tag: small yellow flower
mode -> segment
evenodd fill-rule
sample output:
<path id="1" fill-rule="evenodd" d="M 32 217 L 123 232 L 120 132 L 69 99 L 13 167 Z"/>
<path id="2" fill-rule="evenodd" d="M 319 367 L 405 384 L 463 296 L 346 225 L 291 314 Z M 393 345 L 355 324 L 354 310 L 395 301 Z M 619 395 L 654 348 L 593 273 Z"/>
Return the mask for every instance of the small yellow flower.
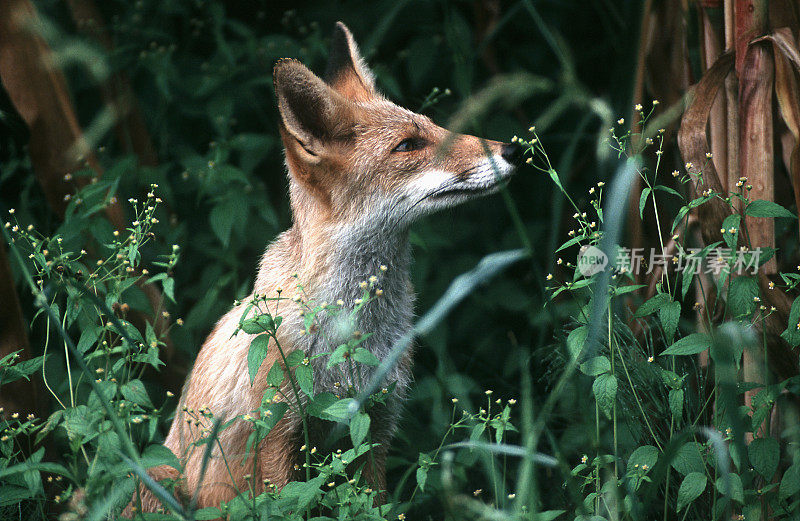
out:
<path id="1" fill-rule="evenodd" d="M 643 107 L 642 106 L 641 104 L 636 104 L 634 108 L 637 111 L 641 111 Z"/>
<path id="2" fill-rule="evenodd" d="M 581 463 L 586 464 L 588 461 L 588 457 L 587 455 L 583 455 L 581 459 Z"/>
<path id="3" fill-rule="evenodd" d="M 653 356 L 649 356 L 647 360 L 649 362 L 647 363 L 652 363 L 654 361 L 654 357 Z"/>
<path id="4" fill-rule="evenodd" d="M 624 118 L 619 118 L 621 119 L 617 120 L 617 124 L 622 125 L 626 122 L 625 121 Z"/>
<path id="5" fill-rule="evenodd" d="M 548 274 L 545 279 L 549 281 L 553 279 L 553 275 L 552 274 Z"/>

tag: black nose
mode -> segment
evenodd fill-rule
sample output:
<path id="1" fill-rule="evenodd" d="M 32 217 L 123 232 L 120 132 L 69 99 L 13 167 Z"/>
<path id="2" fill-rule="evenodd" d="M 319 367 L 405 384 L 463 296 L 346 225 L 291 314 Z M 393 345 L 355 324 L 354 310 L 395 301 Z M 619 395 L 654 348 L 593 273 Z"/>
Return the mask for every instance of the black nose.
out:
<path id="1" fill-rule="evenodd" d="M 512 165 L 520 165 L 523 161 L 524 149 L 520 145 L 513 143 L 506 143 L 502 145 L 501 156 Z"/>

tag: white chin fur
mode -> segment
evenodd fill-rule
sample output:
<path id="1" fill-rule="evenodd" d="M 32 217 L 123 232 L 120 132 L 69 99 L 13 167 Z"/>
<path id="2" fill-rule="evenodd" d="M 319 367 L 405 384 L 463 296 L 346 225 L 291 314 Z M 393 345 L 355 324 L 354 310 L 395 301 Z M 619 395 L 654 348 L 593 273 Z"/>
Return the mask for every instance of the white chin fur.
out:
<path id="1" fill-rule="evenodd" d="M 413 182 L 408 185 L 408 200 L 413 203 L 422 214 L 438 209 L 452 206 L 473 198 L 496 192 L 499 188 L 510 176 L 514 167 L 499 155 L 494 155 L 483 160 L 468 177 L 459 181 L 454 173 L 441 170 L 430 170 L 418 174 Z"/>

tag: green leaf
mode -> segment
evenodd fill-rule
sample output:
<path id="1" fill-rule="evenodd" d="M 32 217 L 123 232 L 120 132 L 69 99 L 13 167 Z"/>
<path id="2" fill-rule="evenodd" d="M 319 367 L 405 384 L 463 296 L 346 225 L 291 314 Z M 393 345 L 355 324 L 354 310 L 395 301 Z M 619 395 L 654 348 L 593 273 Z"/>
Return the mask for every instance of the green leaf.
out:
<path id="1" fill-rule="evenodd" d="M 329 369 L 334 366 L 343 363 L 349 351 L 349 347 L 345 344 L 341 344 L 336 348 L 330 356 L 326 367 Z"/>
<path id="2" fill-rule="evenodd" d="M 147 447 L 141 456 L 141 462 L 144 467 L 148 469 L 154 467 L 162 465 L 167 465 L 180 471 L 181 467 L 180 463 L 176 455 L 168 448 L 164 445 L 160 444 L 154 444 Z"/>
<path id="3" fill-rule="evenodd" d="M 257 336 L 251 341 L 247 358 L 250 383 L 252 385 L 258 371 L 267 355 L 270 338 L 267 334 L 262 334 Z"/>
<path id="4" fill-rule="evenodd" d="M 798 324 L 800 324 L 800 296 L 793 301 L 793 302 L 790 310 L 787 329 L 779 336 L 788 342 L 791 346 L 796 347 L 800 344 L 800 328 L 798 328 Z"/>
<path id="5" fill-rule="evenodd" d="M 295 370 L 295 377 L 300 388 L 308 397 L 313 397 L 314 393 L 313 388 L 313 372 L 311 364 L 306 365 L 300 364 Z"/>
<path id="6" fill-rule="evenodd" d="M 586 237 L 582 235 L 571 238 L 560 246 L 556 251 L 556 253 L 572 246 L 579 243 L 581 241 L 586 239 Z"/>
<path id="7" fill-rule="evenodd" d="M 707 486 L 707 478 L 704 473 L 696 472 L 692 472 L 686 476 L 679 487 L 677 499 L 677 511 L 680 511 L 687 506 L 701 495 Z"/>
<path id="8" fill-rule="evenodd" d="M 289 353 L 286 357 L 286 363 L 287 367 L 292 368 L 299 366 L 306 357 L 304 350 L 296 349 Z"/>
<path id="9" fill-rule="evenodd" d="M 778 468 L 780 451 L 778 441 L 770 437 L 765 438 L 756 438 L 748 445 L 748 457 L 753 468 L 768 481 L 771 480 Z"/>
<path id="10" fill-rule="evenodd" d="M 223 516 L 219 508 L 213 507 L 206 507 L 198 510 L 194 513 L 194 519 L 198 521 L 209 521 L 217 519 Z"/>
<path id="11" fill-rule="evenodd" d="M 379 366 L 380 362 L 378 358 L 371 352 L 364 348 L 360 347 L 354 351 L 353 356 L 353 360 L 359 363 L 370 366 Z"/>
<path id="12" fill-rule="evenodd" d="M 614 295 L 617 296 L 633 292 L 645 287 L 647 285 L 628 284 L 630 285 L 619 286 L 613 287 Z"/>
<path id="13" fill-rule="evenodd" d="M 683 415 L 684 393 L 683 389 L 670 389 L 668 398 L 670 409 L 672 414 L 675 419 L 682 419 Z"/>
<path id="14" fill-rule="evenodd" d="M 642 192 L 640 196 L 639 207 L 640 218 L 643 219 L 643 212 L 646 205 L 647 199 L 651 191 L 651 187 L 647 187 L 642 190 Z"/>
<path id="15" fill-rule="evenodd" d="M 279 388 L 282 384 L 285 378 L 284 371 L 279 361 L 275 361 L 272 366 L 267 376 L 267 383 L 269 386 Z"/>
<path id="16" fill-rule="evenodd" d="M 37 494 L 31 492 L 28 488 L 14 485 L 5 485 L 0 487 L 0 507 L 15 505 L 19 508 L 19 503 L 36 495 Z"/>
<path id="17" fill-rule="evenodd" d="M 705 464 L 701 452 L 701 447 L 699 443 L 695 442 L 687 442 L 678 449 L 671 462 L 671 466 L 678 472 L 685 475 L 695 472 L 703 473 L 705 470 Z"/>
<path id="18" fill-rule="evenodd" d="M 80 404 L 74 408 L 69 408 L 65 410 L 63 426 L 67 433 L 68 437 L 71 442 L 80 442 L 93 431 L 94 426 L 91 421 L 88 406 Z"/>
<path id="19" fill-rule="evenodd" d="M 141 380 L 136 379 L 128 382 L 122 386 L 120 390 L 124 398 L 141 406 L 149 408 L 154 408 Z"/>
<path id="20" fill-rule="evenodd" d="M 363 412 L 359 412 L 353 416 L 350 421 L 350 437 L 354 447 L 359 447 L 368 434 L 371 420 L 369 415 Z"/>
<path id="21" fill-rule="evenodd" d="M 212 231 L 219 239 L 223 246 L 228 246 L 232 229 L 235 222 L 240 222 L 246 220 L 246 205 L 240 198 L 234 197 L 225 200 L 218 204 L 212 209 L 209 217 Z"/>
<path id="22" fill-rule="evenodd" d="M 329 392 L 320 392 L 314 396 L 312 400 L 310 400 L 306 408 L 306 412 L 310 415 L 324 419 L 329 419 L 325 413 L 325 410 L 332 405 L 338 400 L 336 396 Z"/>
<path id="23" fill-rule="evenodd" d="M 738 243 L 739 231 L 741 223 L 741 215 L 737 214 L 732 214 L 725 218 L 722 224 L 723 231 L 722 234 L 723 239 L 730 250 L 736 250 Z M 733 232 L 729 231 L 733 229 Z"/>
<path id="24" fill-rule="evenodd" d="M 675 230 L 680 223 L 688 213 L 690 209 L 688 206 L 684 206 L 679 209 L 673 222 L 671 229 L 671 233 L 674 233 Z"/>
<path id="25" fill-rule="evenodd" d="M 599 407 L 605 414 L 610 419 L 617 392 L 618 383 L 616 378 L 613 374 L 605 373 L 597 377 L 593 384 L 593 393 Z"/>
<path id="26" fill-rule="evenodd" d="M 779 498 L 782 500 L 795 496 L 800 490 L 800 463 L 795 463 L 786 470 L 781 480 L 779 490 Z"/>
<path id="27" fill-rule="evenodd" d="M 685 301 L 688 291 L 691 287 L 691 284 L 694 278 L 695 273 L 698 271 L 698 267 L 693 264 L 692 262 L 688 262 L 687 264 L 681 272 L 681 298 Z"/>
<path id="28" fill-rule="evenodd" d="M 429 468 L 420 466 L 416 471 L 416 478 L 420 491 L 424 491 L 424 489 L 427 479 Z"/>
<path id="29" fill-rule="evenodd" d="M 764 200 L 754 200 L 748 204 L 745 210 L 744 214 L 754 217 L 761 217 L 765 218 L 776 217 L 790 218 L 795 219 L 797 216 L 777 203 Z"/>
<path id="30" fill-rule="evenodd" d="M 296 500 L 295 510 L 300 512 L 306 509 L 321 493 L 320 488 L 323 484 L 326 478 L 325 473 L 320 475 L 306 482 L 290 482 L 281 490 L 281 494 L 284 498 Z M 244 519 L 245 515 L 240 518 Z"/>
<path id="31" fill-rule="evenodd" d="M 275 328 L 275 323 L 270 315 L 263 314 L 256 317 L 247 319 L 241 322 L 241 327 L 244 332 L 250 334 L 256 334 L 273 331 Z"/>
<path id="32" fill-rule="evenodd" d="M 704 333 L 693 333 L 679 340 L 666 349 L 661 355 L 692 355 L 700 353 L 709 348 L 711 344 L 710 337 Z"/>
<path id="33" fill-rule="evenodd" d="M 631 455 L 628 460 L 627 469 L 629 472 L 633 470 L 637 464 L 639 468 L 646 466 L 651 469 L 656 464 L 659 453 L 656 447 L 649 445 L 645 445 L 637 448 Z"/>
<path id="34" fill-rule="evenodd" d="M 102 328 L 98 326 L 90 326 L 83 329 L 78 343 L 76 347 L 81 354 L 85 354 L 97 341 L 102 330 Z"/>
<path id="35" fill-rule="evenodd" d="M 662 324 L 663 329 L 668 342 L 672 342 L 679 322 L 681 311 L 681 303 L 676 301 L 672 301 L 667 303 L 658 310 L 659 318 Z"/>
<path id="36" fill-rule="evenodd" d="M 680 193 L 673 189 L 669 187 L 661 185 L 657 185 L 653 187 L 654 190 L 658 190 L 663 191 L 676 196 L 682 199 L 683 199 L 683 197 Z"/>
<path id="37" fill-rule="evenodd" d="M 350 413 L 352 404 L 356 401 L 351 398 L 345 398 L 336 401 L 326 408 L 323 412 L 328 418 L 334 421 L 341 421 L 347 418 Z"/>
<path id="38" fill-rule="evenodd" d="M 603 356 L 595 356 L 580 365 L 580 370 L 585 374 L 591 376 L 596 376 L 610 371 L 611 365 L 607 357 Z"/>
<path id="39" fill-rule="evenodd" d="M 642 304 L 636 311 L 634 315 L 635 318 L 641 318 L 649 315 L 659 310 L 663 306 L 672 300 L 668 294 L 661 293 L 652 297 Z"/>
<path id="40" fill-rule="evenodd" d="M 174 295 L 174 279 L 170 278 L 165 278 L 162 283 L 164 293 L 172 302 L 176 302 Z"/>
<path id="41" fill-rule="evenodd" d="M 584 347 L 588 334 L 588 326 L 580 326 L 570 332 L 567 338 L 567 349 L 572 359 L 578 359 Z"/>
<path id="42" fill-rule="evenodd" d="M 6 363 L 10 363 L 11 357 L 20 351 L 16 351 L 3 358 L 0 364 L 0 385 L 5 385 L 24 377 L 26 380 L 30 380 L 29 376 L 40 369 L 45 358 L 43 355 L 32 359 L 20 361 L 11 365 L 7 365 L 3 367 Z"/>
<path id="43" fill-rule="evenodd" d="M 753 313 L 758 305 L 756 298 L 759 297 L 759 288 L 755 277 L 751 276 L 740 276 L 732 279 L 728 293 L 727 304 L 733 318 L 738 318 L 744 316 L 748 316 Z"/>
<path id="44" fill-rule="evenodd" d="M 718 491 L 722 494 L 727 495 L 732 499 L 742 504 L 744 503 L 744 496 L 743 485 L 740 476 L 737 474 L 732 472 L 727 474 L 727 476 L 721 476 L 717 478 L 715 485 Z M 727 487 L 731 487 L 729 491 Z"/>

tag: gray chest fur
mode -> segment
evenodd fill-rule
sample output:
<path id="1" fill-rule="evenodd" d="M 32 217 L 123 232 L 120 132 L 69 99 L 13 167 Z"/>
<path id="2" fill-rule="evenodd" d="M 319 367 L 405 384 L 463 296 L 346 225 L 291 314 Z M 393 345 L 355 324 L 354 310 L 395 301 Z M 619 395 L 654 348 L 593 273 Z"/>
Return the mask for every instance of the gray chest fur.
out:
<path id="1" fill-rule="evenodd" d="M 344 301 L 339 312 L 320 312 L 315 318 L 316 332 L 301 338 L 306 353 L 313 355 L 331 352 L 356 334 L 371 335 L 359 345 L 384 361 L 398 340 L 412 328 L 414 297 L 409 278 L 410 250 L 406 239 L 380 242 L 360 241 L 356 245 L 342 240 L 342 247 L 327 261 L 330 278 L 314 291 L 313 299 L 318 303 Z M 351 385 L 358 392 L 371 381 L 374 368 L 365 365 L 347 362 L 335 367 L 327 368 L 329 357 L 323 356 L 314 361 L 315 393 L 327 391 L 343 395 Z M 396 366 L 382 385 L 396 382 L 395 397 L 402 399 L 412 378 L 408 367 Z M 360 286 L 364 281 L 368 282 L 369 301 L 354 313 L 357 300 L 363 298 L 365 289 Z M 378 280 L 371 285 L 369 281 L 373 275 Z M 382 295 L 374 296 L 377 289 L 382 290 Z M 381 265 L 387 266 L 385 271 L 380 270 Z"/>

